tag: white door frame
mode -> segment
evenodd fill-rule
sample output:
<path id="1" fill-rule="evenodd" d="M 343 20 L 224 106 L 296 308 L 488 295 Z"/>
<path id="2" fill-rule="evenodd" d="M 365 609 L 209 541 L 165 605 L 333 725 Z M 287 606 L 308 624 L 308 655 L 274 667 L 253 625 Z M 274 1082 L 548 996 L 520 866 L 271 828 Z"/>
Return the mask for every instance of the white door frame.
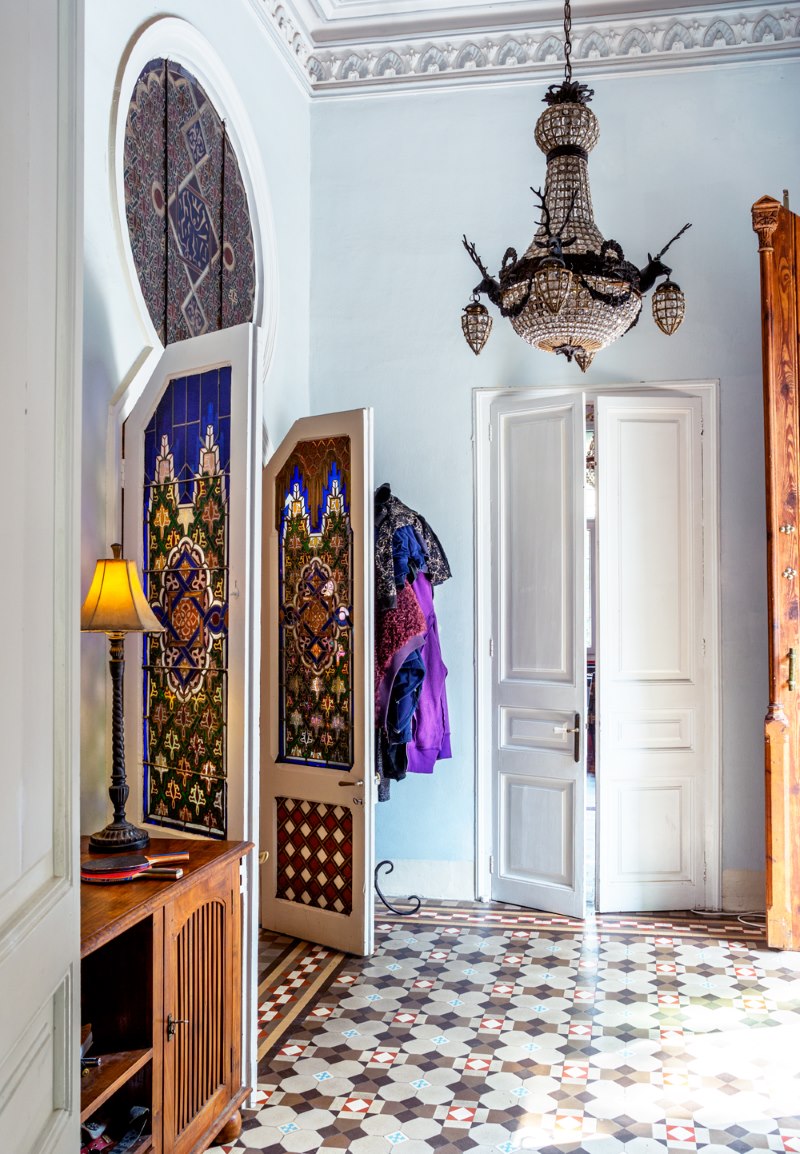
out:
<path id="1" fill-rule="evenodd" d="M 720 696 L 719 483 L 719 453 L 718 434 L 719 380 L 628 382 L 591 389 L 583 385 L 542 388 L 497 388 L 473 390 L 474 556 L 475 698 L 476 702 L 475 753 L 475 892 L 477 900 L 490 900 L 491 886 L 490 857 L 492 853 L 491 732 L 491 663 L 488 659 L 491 636 L 491 556 L 485 545 L 490 539 L 491 511 L 490 505 L 491 477 L 490 411 L 493 401 L 503 395 L 532 399 L 584 392 L 590 402 L 593 396 L 623 394 L 628 390 L 673 391 L 699 397 L 702 403 L 703 441 L 703 498 L 705 594 L 704 599 L 704 635 L 708 660 L 705 707 L 706 711 L 708 768 L 704 792 L 705 908 L 721 909 L 721 767 Z"/>
<path id="2" fill-rule="evenodd" d="M 244 858 L 241 869 L 241 890 L 243 902 L 242 941 L 242 1060 L 244 1081 L 255 1090 L 257 1083 L 257 1035 L 259 900 L 258 894 L 259 810 L 258 736 L 259 732 L 260 667 L 256 651 L 247 638 L 243 638 L 242 746 L 245 775 L 241 783 L 242 828 L 228 837 L 253 842 L 254 850 Z M 261 451 L 241 467 L 245 480 L 246 517 L 243 527 L 246 560 L 243 581 L 247 617 L 252 623 L 252 635 L 257 637 L 260 627 L 261 517 L 261 490 L 260 475 L 267 438 L 262 413 L 262 387 L 257 367 L 264 364 L 265 334 L 251 322 L 248 337 L 252 382 L 249 418 Z M 123 518 L 122 427 L 161 363 L 168 377 L 174 360 L 179 367 L 183 341 L 149 351 L 137 364 L 112 399 L 109 408 L 107 443 L 107 476 L 109 485 L 106 514 L 106 541 L 122 540 Z M 128 778 L 131 789 L 128 817 L 135 822 L 142 822 L 141 775 L 137 776 L 140 758 L 129 757 Z M 208 367 L 230 360 L 224 343 L 231 330 L 221 329 L 190 340 L 204 343 L 209 349 Z M 138 724 L 127 700 L 134 672 L 130 672 L 126 690 L 126 710 L 129 714 L 126 733 Z M 155 825 L 152 836 L 183 836 L 179 830 L 162 830 Z"/>

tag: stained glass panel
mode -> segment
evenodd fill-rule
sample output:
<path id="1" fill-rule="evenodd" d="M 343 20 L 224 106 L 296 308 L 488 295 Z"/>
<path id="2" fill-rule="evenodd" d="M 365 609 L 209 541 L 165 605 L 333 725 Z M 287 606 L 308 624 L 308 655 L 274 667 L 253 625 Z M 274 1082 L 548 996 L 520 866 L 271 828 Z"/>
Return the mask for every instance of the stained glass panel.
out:
<path id="1" fill-rule="evenodd" d="M 124 149 L 124 193 L 129 237 L 139 282 L 152 321 L 164 345 L 252 320 L 255 295 L 255 261 L 252 227 L 245 188 L 238 163 L 224 124 L 201 85 L 183 66 L 158 58 L 148 63 L 138 78 L 128 111 Z"/>
<path id="2" fill-rule="evenodd" d="M 353 601 L 352 534 L 350 519 L 350 441 L 348 436 L 298 442 L 276 481 L 276 525 L 279 536 L 279 718 L 281 761 L 321 763 L 342 769 L 353 765 L 352 605 Z"/>
<path id="3" fill-rule="evenodd" d="M 154 611 L 166 628 L 164 633 L 146 636 L 143 673 L 144 797 L 145 821 L 222 838 L 227 831 L 226 744 L 228 664 L 228 605 L 231 369 L 226 367 L 170 380 L 144 435 L 145 476 L 143 517 L 145 590 Z"/>

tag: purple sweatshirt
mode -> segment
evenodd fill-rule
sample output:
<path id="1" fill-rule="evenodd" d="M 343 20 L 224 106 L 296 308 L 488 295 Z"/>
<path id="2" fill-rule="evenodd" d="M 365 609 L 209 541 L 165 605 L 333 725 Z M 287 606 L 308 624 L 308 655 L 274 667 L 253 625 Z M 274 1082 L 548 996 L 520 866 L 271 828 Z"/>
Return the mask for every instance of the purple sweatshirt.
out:
<path id="1" fill-rule="evenodd" d="M 451 757 L 449 718 L 445 686 L 447 671 L 442 659 L 437 621 L 433 603 L 433 591 L 430 581 L 425 573 L 419 572 L 412 587 L 426 620 L 427 633 L 421 652 L 426 671 L 413 724 L 413 738 L 407 747 L 409 772 L 431 773 L 437 760 Z"/>

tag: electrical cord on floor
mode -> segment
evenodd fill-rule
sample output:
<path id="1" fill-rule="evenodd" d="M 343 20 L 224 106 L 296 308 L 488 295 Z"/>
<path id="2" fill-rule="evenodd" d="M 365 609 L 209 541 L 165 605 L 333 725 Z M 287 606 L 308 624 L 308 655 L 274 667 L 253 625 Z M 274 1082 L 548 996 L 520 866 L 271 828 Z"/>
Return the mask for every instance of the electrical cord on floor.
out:
<path id="1" fill-rule="evenodd" d="M 692 915 L 710 919 L 735 918 L 738 923 L 749 928 L 761 929 L 765 927 L 766 915 L 763 911 L 746 911 L 738 914 L 721 910 L 693 909 L 689 911 Z"/>
<path id="2" fill-rule="evenodd" d="M 766 914 L 762 912 L 752 911 L 754 912 L 737 915 L 737 921 L 741 924 L 750 928 L 763 929 L 766 925 Z M 752 918 L 757 920 L 747 920 Z"/>

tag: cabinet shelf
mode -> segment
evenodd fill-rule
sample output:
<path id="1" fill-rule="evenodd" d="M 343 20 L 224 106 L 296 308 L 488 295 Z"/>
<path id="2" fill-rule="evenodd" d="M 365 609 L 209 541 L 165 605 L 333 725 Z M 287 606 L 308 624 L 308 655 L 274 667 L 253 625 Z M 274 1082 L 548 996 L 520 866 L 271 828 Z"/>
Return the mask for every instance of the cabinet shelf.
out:
<path id="1" fill-rule="evenodd" d="M 140 1142 L 127 1153 L 129 1154 L 150 1154 L 154 1149 L 152 1138 L 150 1134 L 143 1136 Z M 113 1150 L 109 1153 L 113 1154 Z"/>
<path id="2" fill-rule="evenodd" d="M 81 1076 L 81 1108 L 80 1121 L 84 1122 L 120 1088 L 152 1059 L 153 1053 L 152 1048 L 137 1050 L 123 1051 L 103 1056 L 100 1065 L 96 1067 L 89 1067 L 87 1072 Z"/>

